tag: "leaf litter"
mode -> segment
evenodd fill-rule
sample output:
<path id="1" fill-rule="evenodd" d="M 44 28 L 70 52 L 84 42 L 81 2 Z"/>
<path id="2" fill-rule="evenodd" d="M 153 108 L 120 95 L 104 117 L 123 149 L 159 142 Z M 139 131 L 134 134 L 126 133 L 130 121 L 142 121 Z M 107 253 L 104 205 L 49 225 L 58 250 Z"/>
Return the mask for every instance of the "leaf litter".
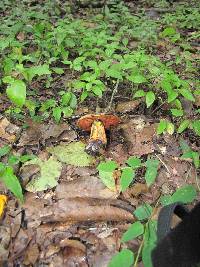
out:
<path id="1" fill-rule="evenodd" d="M 111 139 L 103 158 L 94 160 L 84 153 L 85 144 L 78 142 L 74 142 L 78 136 L 68 123 L 55 124 L 51 122 L 43 123 L 28 122 L 28 128 L 23 130 L 19 139 L 21 129 L 4 118 L 0 118 L 0 147 L 6 144 L 17 145 L 18 152 L 26 150 L 33 151 L 32 146 L 36 146 L 36 154 L 40 153 L 38 159 L 24 164 L 19 173 L 21 181 L 25 188 L 25 203 L 21 207 L 0 184 L 1 193 L 8 194 L 8 200 L 5 211 L 2 215 L 2 224 L 0 228 L 0 263 L 9 260 L 11 264 L 23 266 L 47 266 L 51 267 L 62 266 L 83 266 L 106 267 L 114 254 L 122 247 L 137 252 L 141 241 L 137 240 L 129 241 L 125 246 L 119 243 L 125 229 L 130 226 L 127 222 L 134 222 L 135 218 L 133 214 L 134 209 L 141 206 L 145 203 L 154 205 L 161 194 L 168 195 L 178 198 L 174 191 L 188 184 L 197 185 L 197 177 L 198 173 L 192 164 L 192 160 L 186 160 L 180 159 L 181 152 L 176 135 L 166 135 L 156 136 L 157 122 L 155 118 L 151 120 L 144 117 L 135 116 L 142 105 L 137 99 L 117 104 L 116 112 L 123 113 L 128 112 L 132 114 L 126 115 L 122 114 L 123 122 L 117 129 L 110 134 Z M 134 155 L 141 156 L 143 161 L 150 157 L 156 160 L 153 177 L 154 183 L 146 177 L 149 187 L 145 183 L 144 166 L 136 173 L 134 183 L 130 187 L 120 194 L 115 190 L 117 185 L 113 180 L 109 190 L 99 178 L 95 165 L 100 160 L 114 160 L 121 166 L 129 157 Z M 166 47 L 170 50 L 174 47 L 168 42 L 163 41 L 158 52 L 163 59 L 170 58 L 166 53 Z M 194 111 L 191 103 L 187 101 L 182 105 L 190 117 Z M 21 41 L 26 37 L 22 31 L 17 34 L 17 39 Z M 195 105 L 199 108 L 199 97 L 195 96 Z M 190 145 L 198 151 L 198 147 L 191 141 Z M 41 148 L 48 148 L 41 157 Z M 186 137 L 191 140 L 187 135 L 191 133 L 186 131 Z M 194 196 L 193 191 L 191 191 L 191 200 Z M 29 187 L 33 192 L 27 192 Z M 159 175 L 154 175 L 157 170 Z M 55 167 L 55 173 L 51 168 Z M 144 265 L 140 262 L 138 266 Z"/>

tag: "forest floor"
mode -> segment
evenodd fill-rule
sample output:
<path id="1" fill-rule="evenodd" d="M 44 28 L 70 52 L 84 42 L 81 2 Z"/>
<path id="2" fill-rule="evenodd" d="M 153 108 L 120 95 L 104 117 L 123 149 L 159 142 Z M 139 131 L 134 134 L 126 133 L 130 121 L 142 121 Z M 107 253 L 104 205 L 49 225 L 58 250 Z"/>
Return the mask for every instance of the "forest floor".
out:
<path id="1" fill-rule="evenodd" d="M 1 59 L 0 74 L 0 229 L 0 266 L 99 267 L 151 267 L 151 251 L 155 247 L 157 238 L 156 233 L 157 218 L 161 207 L 180 200 L 191 208 L 199 199 L 200 181 L 200 89 L 199 85 L 200 39 L 200 3 L 184 1 L 171 4 L 166 1 L 128 1 L 99 8 L 70 6 L 69 2 L 51 1 L 11 1 L 3 0 L 0 4 L 0 55 Z M 99 149 L 99 153 L 90 155 L 84 151 L 89 142 L 89 133 L 81 129 L 78 124 L 81 117 L 88 114 L 111 114 L 118 117 L 118 124 L 106 130 L 107 144 Z"/>

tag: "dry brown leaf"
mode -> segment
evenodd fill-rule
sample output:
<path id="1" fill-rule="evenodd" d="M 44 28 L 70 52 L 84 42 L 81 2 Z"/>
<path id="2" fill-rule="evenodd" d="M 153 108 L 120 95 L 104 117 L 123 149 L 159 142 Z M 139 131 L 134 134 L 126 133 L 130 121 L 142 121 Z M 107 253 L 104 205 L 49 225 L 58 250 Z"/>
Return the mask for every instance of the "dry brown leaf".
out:
<path id="1" fill-rule="evenodd" d="M 25 253 L 25 258 L 23 262 L 23 264 L 28 265 L 33 265 L 33 267 L 39 257 L 40 252 L 39 251 L 38 245 L 36 244 L 30 244 L 26 250 Z"/>
<path id="2" fill-rule="evenodd" d="M 0 246 L 0 263 L 7 260 L 8 258 L 9 253 L 9 249 L 8 249 L 11 238 L 11 234 L 10 227 L 1 225 L 0 230 L 0 241 L 1 239 Z"/>
<path id="3" fill-rule="evenodd" d="M 148 192 L 148 186 L 145 184 L 137 183 L 135 184 L 131 187 L 128 189 L 131 195 L 136 197 L 141 194 L 144 193 Z"/>
<path id="4" fill-rule="evenodd" d="M 118 145 L 111 143 L 106 151 L 106 157 L 115 160 L 118 164 L 122 164 L 127 160 L 129 156 L 126 150 L 123 145 L 124 144 L 116 144 Z"/>
<path id="5" fill-rule="evenodd" d="M 106 187 L 104 185 L 101 181 L 101 180 L 96 177 L 92 176 L 88 177 L 82 177 L 69 182 L 65 183 L 64 182 L 58 185 L 56 189 L 56 195 L 58 199 L 66 199 L 78 197 L 81 198 L 90 198 L 109 199 L 113 199 L 117 197 L 119 195 L 115 192 L 113 192 Z"/>
<path id="6" fill-rule="evenodd" d="M 50 257 L 55 254 L 59 252 L 60 251 L 60 247 L 56 245 L 50 244 L 48 247 L 46 252 L 45 255 L 46 258 Z"/>
<path id="7" fill-rule="evenodd" d="M 69 239 L 65 239 L 61 240 L 59 245 L 61 246 L 59 247 L 72 247 L 82 251 L 85 253 L 86 252 L 86 248 L 84 244 L 81 242 L 77 240 Z"/>
<path id="8" fill-rule="evenodd" d="M 0 139 L 7 141 L 8 143 L 12 143 L 15 142 L 15 141 L 20 130 L 17 126 L 11 123 L 5 118 L 4 118 L 0 120 Z M 0 146 L 1 148 L 1 144 L 0 142 Z"/>
<path id="9" fill-rule="evenodd" d="M 43 222 L 74 221 L 133 221 L 134 219 L 133 215 L 129 212 L 123 209 L 109 205 L 109 201 L 105 201 L 93 199 L 81 199 L 75 198 L 73 199 L 64 199 L 60 200 L 56 203 L 49 207 L 40 210 L 40 217 Z"/>
<path id="10" fill-rule="evenodd" d="M 153 125 L 144 124 L 144 120 L 138 120 L 138 122 L 135 120 L 131 120 L 127 123 L 125 123 L 120 126 L 121 130 L 122 129 L 125 140 L 127 142 L 128 150 L 129 154 L 134 155 L 140 156 L 148 154 L 154 152 L 153 138 L 156 132 L 156 125 L 152 124 Z"/>
<path id="11" fill-rule="evenodd" d="M 50 123 L 46 124 L 42 124 L 30 121 L 27 123 L 29 124 L 29 128 L 23 131 L 18 143 L 18 146 L 33 145 L 38 145 L 39 141 L 40 142 L 44 145 L 47 140 L 54 142 L 52 141 L 73 141 L 77 136 L 75 132 L 70 127 L 67 123 L 59 124 Z"/>
<path id="12" fill-rule="evenodd" d="M 194 167 L 189 163 L 188 162 L 179 160 L 180 159 L 174 159 L 166 156 L 161 158 L 165 166 L 163 165 L 158 174 L 156 181 L 156 185 L 164 191 L 163 193 L 166 193 L 166 190 L 170 191 L 167 193 L 171 193 L 175 190 L 174 189 L 178 188 L 187 184 L 192 184 L 196 187 L 196 172 Z"/>
<path id="13" fill-rule="evenodd" d="M 82 251 L 76 248 L 72 247 L 66 247 L 63 252 L 64 262 L 65 265 L 63 265 L 67 267 L 74 266 L 85 267 L 89 267 L 87 262 L 87 258 L 85 252 Z"/>
<path id="14" fill-rule="evenodd" d="M 23 42 L 25 38 L 25 34 L 23 32 L 19 32 L 17 35 L 17 39 L 22 42 L 22 40 Z"/>
<path id="15" fill-rule="evenodd" d="M 123 102 L 118 104 L 115 111 L 118 112 L 123 113 L 132 111 L 137 107 L 138 107 L 141 102 L 141 100 L 130 100 L 132 101 Z"/>

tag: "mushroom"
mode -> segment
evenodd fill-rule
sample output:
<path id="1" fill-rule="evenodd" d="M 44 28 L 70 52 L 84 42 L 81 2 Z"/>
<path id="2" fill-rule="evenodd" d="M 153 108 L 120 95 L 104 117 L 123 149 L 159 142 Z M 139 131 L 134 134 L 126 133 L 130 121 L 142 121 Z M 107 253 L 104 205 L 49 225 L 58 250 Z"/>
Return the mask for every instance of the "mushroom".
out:
<path id="1" fill-rule="evenodd" d="M 85 131 L 91 132 L 90 133 L 90 137 L 89 142 L 86 148 L 86 152 L 90 154 L 97 154 L 101 148 L 106 146 L 107 142 L 106 134 L 105 129 L 109 129 L 110 127 L 115 126 L 120 122 L 120 120 L 116 115 L 102 114 L 90 114 L 84 116 L 80 118 L 77 122 L 78 127 Z"/>

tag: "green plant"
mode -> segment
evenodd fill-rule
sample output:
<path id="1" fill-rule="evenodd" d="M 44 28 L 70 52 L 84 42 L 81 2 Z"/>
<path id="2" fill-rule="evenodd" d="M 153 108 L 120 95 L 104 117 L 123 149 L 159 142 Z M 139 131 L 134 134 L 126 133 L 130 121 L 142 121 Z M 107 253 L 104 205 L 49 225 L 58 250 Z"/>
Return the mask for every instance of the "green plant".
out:
<path id="1" fill-rule="evenodd" d="M 23 163 L 33 158 L 33 156 L 25 155 L 21 156 L 12 154 L 11 151 L 11 147 L 7 145 L 6 145 L 1 148 L 0 149 L 0 159 L 2 159 L 5 155 L 7 158 L 7 162 L 3 161 L 4 162 L 0 162 L 0 179 L 5 185 L 16 197 L 20 202 L 23 202 L 23 197 L 22 188 L 18 179 L 15 175 L 14 172 L 14 166 L 19 163 Z"/>
<path id="2" fill-rule="evenodd" d="M 138 263 L 140 256 L 142 256 L 142 261 L 145 267 L 153 267 L 151 257 L 151 253 L 156 245 L 157 239 L 157 221 L 153 219 L 153 217 L 156 208 L 159 202 L 164 206 L 175 202 L 190 203 L 195 199 L 197 195 L 194 187 L 190 185 L 187 185 L 181 188 L 180 188 L 171 196 L 162 196 L 153 209 L 149 204 L 146 203 L 140 206 L 134 211 L 134 215 L 137 217 L 138 221 L 134 222 L 122 236 L 121 243 L 125 243 L 136 238 L 140 239 L 140 246 L 135 257 L 131 250 L 127 249 L 122 249 L 119 253 L 114 256 L 108 266 L 115 266 L 114 263 L 117 264 L 117 262 L 123 263 L 125 265 L 115 265 L 118 266 L 132 266 L 136 267 Z M 127 260 L 124 254 L 128 254 Z"/>
<path id="3" fill-rule="evenodd" d="M 119 179 L 119 189 L 120 192 L 124 192 L 134 180 L 135 176 L 135 173 L 137 169 L 143 166 L 146 168 L 145 176 L 144 178 L 148 186 L 150 186 L 154 182 L 157 175 L 158 165 L 159 167 L 159 161 L 155 159 L 151 158 L 147 159 L 146 163 L 142 163 L 140 159 L 136 157 L 133 156 L 128 159 L 126 163 L 128 165 L 124 166 L 120 166 L 120 168 L 117 163 L 115 161 L 111 161 L 101 162 L 98 166 L 97 168 L 99 172 L 99 175 L 102 181 L 109 189 L 114 190 L 118 190 L 118 188 L 116 188 L 116 184 L 118 183 L 117 179 Z"/>

